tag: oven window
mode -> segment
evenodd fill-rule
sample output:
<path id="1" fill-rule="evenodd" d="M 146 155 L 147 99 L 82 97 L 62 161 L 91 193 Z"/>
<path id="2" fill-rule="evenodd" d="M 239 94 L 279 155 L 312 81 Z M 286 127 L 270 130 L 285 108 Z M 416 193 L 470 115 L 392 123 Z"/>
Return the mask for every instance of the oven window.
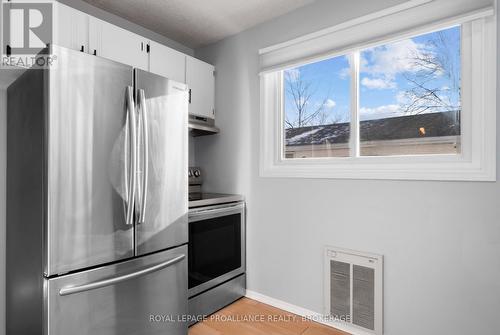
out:
<path id="1" fill-rule="evenodd" d="M 233 214 L 189 223 L 189 288 L 192 288 L 225 274 L 241 267 L 241 214 Z"/>

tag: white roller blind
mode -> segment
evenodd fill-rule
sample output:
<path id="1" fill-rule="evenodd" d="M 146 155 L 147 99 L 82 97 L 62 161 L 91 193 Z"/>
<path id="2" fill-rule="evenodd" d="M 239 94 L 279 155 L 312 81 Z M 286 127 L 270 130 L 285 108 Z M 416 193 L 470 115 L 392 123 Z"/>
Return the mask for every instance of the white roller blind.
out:
<path id="1" fill-rule="evenodd" d="M 361 47 L 365 47 L 371 44 L 376 44 L 378 40 L 384 40 L 419 28 L 438 29 L 449 25 L 465 23 L 479 18 L 495 14 L 494 5 L 494 0 L 411 0 L 399 5 L 385 9 L 381 11 L 349 21 L 330 28 L 286 42 L 259 50 L 261 67 L 261 74 L 284 69 L 291 66 L 317 60 L 338 54 L 343 54 Z"/>

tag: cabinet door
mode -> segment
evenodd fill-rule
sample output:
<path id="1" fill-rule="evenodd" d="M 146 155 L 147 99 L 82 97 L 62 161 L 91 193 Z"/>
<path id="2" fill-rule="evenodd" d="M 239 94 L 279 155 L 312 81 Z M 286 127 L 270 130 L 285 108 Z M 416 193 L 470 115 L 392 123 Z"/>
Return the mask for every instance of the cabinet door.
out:
<path id="1" fill-rule="evenodd" d="M 60 3 L 54 4 L 54 44 L 74 50 L 88 52 L 89 50 L 88 46 L 89 30 L 89 16 L 84 13 Z"/>
<path id="2" fill-rule="evenodd" d="M 186 83 L 191 91 L 191 96 L 189 108 L 189 113 L 195 115 L 203 117 L 213 118 L 215 117 L 214 104 L 214 66 L 190 56 L 186 56 Z"/>
<path id="3" fill-rule="evenodd" d="M 141 36 L 93 17 L 90 17 L 89 41 L 90 53 L 141 69 L 148 70 L 148 55 L 146 51 L 146 39 Z"/>
<path id="4" fill-rule="evenodd" d="M 186 55 L 182 53 L 153 41 L 150 42 L 149 63 L 149 71 L 167 78 L 181 83 L 185 83 L 185 77 Z"/>

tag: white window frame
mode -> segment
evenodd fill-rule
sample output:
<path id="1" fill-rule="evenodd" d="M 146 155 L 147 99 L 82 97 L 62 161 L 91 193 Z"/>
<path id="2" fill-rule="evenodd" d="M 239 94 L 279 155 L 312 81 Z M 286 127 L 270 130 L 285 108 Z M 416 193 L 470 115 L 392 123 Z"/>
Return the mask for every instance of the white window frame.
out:
<path id="1" fill-rule="evenodd" d="M 261 74 L 260 83 L 261 138 L 260 151 L 260 177 L 271 177 L 358 179 L 434 180 L 496 181 L 496 17 L 491 15 L 466 22 L 461 22 L 453 19 L 413 29 L 345 50 L 340 50 L 318 58 L 296 63 L 293 67 L 341 55 L 355 54 L 364 49 L 393 42 L 402 39 L 443 29 L 462 24 L 462 75 L 461 154 L 439 155 L 380 156 L 376 157 L 359 155 L 359 141 L 351 142 L 351 157 L 290 159 L 284 159 L 284 146 L 282 70 L 287 68 Z M 353 112 L 351 118 L 351 138 L 357 138 L 359 123 L 357 95 L 353 95 L 351 103 Z M 351 76 L 352 89 L 358 90 L 358 76 Z M 352 73 L 357 74 L 359 69 L 352 68 Z"/>

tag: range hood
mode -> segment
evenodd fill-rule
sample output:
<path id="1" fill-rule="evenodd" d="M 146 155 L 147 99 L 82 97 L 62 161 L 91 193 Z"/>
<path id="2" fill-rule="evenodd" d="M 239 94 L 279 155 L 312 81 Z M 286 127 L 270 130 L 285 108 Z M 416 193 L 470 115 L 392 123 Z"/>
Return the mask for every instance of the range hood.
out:
<path id="1" fill-rule="evenodd" d="M 215 125 L 214 119 L 192 115 L 189 115 L 189 122 L 188 126 L 191 134 L 194 137 L 211 135 L 218 134 L 220 130 Z"/>

